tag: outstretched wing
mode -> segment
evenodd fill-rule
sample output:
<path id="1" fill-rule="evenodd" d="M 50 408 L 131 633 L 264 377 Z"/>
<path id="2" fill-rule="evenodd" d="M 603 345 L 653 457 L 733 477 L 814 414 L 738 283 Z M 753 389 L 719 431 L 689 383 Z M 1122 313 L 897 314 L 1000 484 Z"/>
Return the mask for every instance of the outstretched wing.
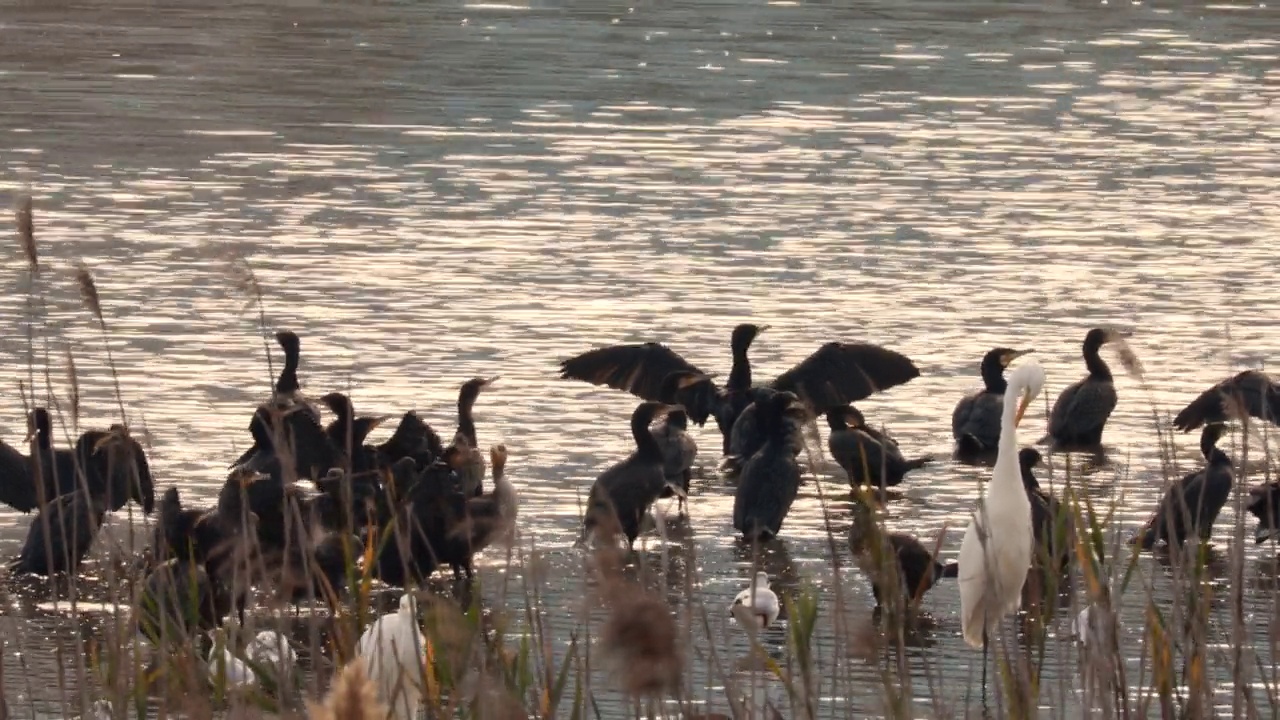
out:
<path id="1" fill-rule="evenodd" d="M 793 392 L 815 412 L 820 412 L 828 408 L 843 406 L 866 398 L 873 394 L 907 382 L 919 376 L 919 370 L 909 358 L 897 352 L 872 344 L 830 342 L 824 345 L 795 367 L 778 377 L 771 385 L 774 389 Z"/>
<path id="2" fill-rule="evenodd" d="M 1237 398 L 1246 412 L 1253 417 L 1280 425 L 1280 390 L 1268 375 L 1260 371 L 1246 370 L 1217 384 L 1205 391 L 1178 413 L 1173 423 L 1176 428 L 1184 432 L 1190 431 L 1208 422 L 1222 422 L 1230 419 L 1225 404 L 1230 398 Z"/>
<path id="3" fill-rule="evenodd" d="M 579 380 L 628 392 L 644 400 L 679 403 L 684 406 L 689 419 L 701 426 L 714 411 L 718 397 L 718 389 L 709 376 L 665 345 L 650 342 L 642 344 L 608 346 L 589 351 L 560 362 L 560 378 Z M 686 384 L 678 389 L 674 397 L 663 397 L 663 381 L 672 373 L 696 374 L 703 377 L 703 381 Z"/>

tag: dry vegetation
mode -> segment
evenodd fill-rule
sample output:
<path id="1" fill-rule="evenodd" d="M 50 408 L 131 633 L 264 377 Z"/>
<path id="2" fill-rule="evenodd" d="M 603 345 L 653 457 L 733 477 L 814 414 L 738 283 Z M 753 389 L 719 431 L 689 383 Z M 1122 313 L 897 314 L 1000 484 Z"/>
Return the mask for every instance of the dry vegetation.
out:
<path id="1" fill-rule="evenodd" d="M 1242 501 L 1252 480 L 1241 472 L 1235 490 L 1236 520 L 1224 545 L 1162 556 L 1158 565 L 1143 562 L 1109 522 L 1123 498 L 1099 508 L 1084 491 L 1075 467 L 1059 459 L 1042 483 L 1062 499 L 1071 517 L 1057 529 L 1075 550 L 1069 577 L 1047 579 L 1048 594 L 1007 629 L 993 650 L 990 687 L 984 698 L 977 686 L 977 651 L 968 669 L 940 662 L 926 646 L 928 618 L 896 598 L 873 624 L 865 600 L 852 597 L 845 528 L 827 525 L 833 583 L 821 592 L 803 587 L 785 596 L 785 629 L 768 640 L 753 629 L 735 628 L 754 648 L 744 660 L 724 632 L 727 598 L 704 599 L 695 576 L 674 587 L 643 563 L 627 565 L 609 550 L 583 554 L 578 607 L 550 607 L 543 559 L 534 547 L 518 541 L 506 552 L 503 571 L 483 573 L 495 586 L 448 590 L 434 587 L 420 614 L 426 641 L 422 686 L 427 717 L 554 718 L 633 717 L 862 717 L 868 707 L 887 717 L 962 717 L 986 707 L 998 717 L 1081 717 L 1083 706 L 1099 717 L 1274 717 L 1280 710 L 1272 633 L 1260 632 L 1243 599 L 1247 548 Z M 352 593 L 337 613 L 251 614 L 243 627 L 227 625 L 227 642 L 239 646 L 261 626 L 286 628 L 300 650 L 303 672 L 281 679 L 262 667 L 257 690 L 235 694 L 207 664 L 204 649 L 164 629 L 149 643 L 139 631 L 139 579 L 131 547 L 110 547 L 96 582 L 73 579 L 38 586 L 73 630 L 47 637 L 12 621 L 18 598 L 5 596 L 4 655 L 0 718 L 43 716 L 55 709 L 33 706 L 28 698 L 59 696 L 62 716 L 91 712 L 107 699 L 115 717 L 307 717 L 323 720 L 383 717 L 354 653 L 355 641 L 374 616 L 390 609 L 357 558 L 351 558 Z M 18 211 L 19 243 L 33 278 L 29 328 L 39 325 L 39 265 L 29 199 Z M 87 310 L 106 341 L 109 329 L 93 273 L 79 265 L 75 275 Z M 79 425 L 77 389 L 65 405 L 56 401 L 46 369 L 42 394 L 64 424 Z M 1247 423 L 1232 454 L 1241 468 L 1271 466 L 1260 462 Z M 1086 607 L 1093 608 L 1087 645 L 1071 640 L 1071 622 Z M 241 582 L 270 586 L 272 577 L 249 553 Z M 236 269 L 244 290 L 260 306 L 261 291 L 247 264 Z M 23 400 L 37 388 L 37 338 L 29 333 L 31 368 Z M 1152 417 L 1166 458 L 1173 457 L 1166 419 L 1153 410 Z M 56 659 L 56 674 L 25 662 L 44 655 Z M 1116 621 L 1120 614 L 1141 619 L 1142 628 L 1122 628 Z M 892 573 L 895 566 L 880 556 L 877 572 Z M 819 625 L 835 642 L 818 644 Z M 68 354 L 73 390 L 80 384 Z M 1134 371 L 1137 361 L 1129 351 L 1124 365 Z M 1165 481 L 1178 477 L 1169 461 Z M 703 667 L 696 682 L 687 670 Z"/>

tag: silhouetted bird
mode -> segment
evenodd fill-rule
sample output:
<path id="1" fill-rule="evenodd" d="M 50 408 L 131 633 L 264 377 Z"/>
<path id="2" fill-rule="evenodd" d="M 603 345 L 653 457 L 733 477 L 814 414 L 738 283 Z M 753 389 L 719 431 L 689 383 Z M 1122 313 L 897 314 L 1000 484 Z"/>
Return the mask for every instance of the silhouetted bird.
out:
<path id="1" fill-rule="evenodd" d="M 26 540 L 19 556 L 8 565 L 12 574 L 30 574 L 48 576 L 61 573 L 76 572 L 87 555 L 102 524 L 105 514 L 104 500 L 81 490 L 60 496 L 43 507 L 35 516 L 29 528 Z"/>
<path id="2" fill-rule="evenodd" d="M 757 408 L 755 420 L 767 439 L 763 447 L 750 458 L 743 467 L 735 498 L 734 511 L 734 527 L 749 541 L 767 540 L 777 536 L 795 498 L 801 481 L 801 471 L 796 457 L 801 448 L 795 443 L 796 434 L 793 424 L 806 421 L 807 413 L 794 394 L 789 392 L 777 392 Z"/>
<path id="3" fill-rule="evenodd" d="M 1239 411 L 1228 413 L 1227 400 L 1233 400 L 1239 405 L 1239 409 L 1250 416 L 1280 426 L 1280 386 L 1265 373 L 1254 370 L 1246 370 L 1213 386 L 1201 394 L 1178 413 L 1173 422 L 1175 427 L 1185 432 L 1192 430 L 1206 423 L 1225 422 Z"/>
<path id="4" fill-rule="evenodd" d="M 869 508 L 859 502 L 855 502 L 849 541 L 851 552 L 858 566 L 871 583 L 877 608 L 881 607 L 892 592 L 896 592 L 908 609 L 916 607 L 924 596 L 942 577 L 956 578 L 958 574 L 957 562 L 941 563 L 921 541 L 908 533 L 884 531 L 876 525 Z"/>
<path id="5" fill-rule="evenodd" d="M 952 421 L 953 436 L 961 453 L 971 455 L 995 451 L 999 439 L 1003 398 L 1007 385 L 1003 372 L 1013 360 L 1034 351 L 997 347 L 987 352 L 981 361 L 980 372 L 985 387 L 960 399 L 953 412 Z"/>
<path id="6" fill-rule="evenodd" d="M 1112 331 L 1096 328 L 1089 331 L 1083 343 L 1083 354 L 1088 372 L 1086 377 L 1062 390 L 1050 413 L 1048 438 L 1060 445 L 1089 446 L 1099 445 L 1105 425 L 1117 404 L 1117 395 L 1110 367 L 1100 357 L 1099 350 L 1103 345 L 1118 338 Z"/>
<path id="7" fill-rule="evenodd" d="M 595 481 L 590 491 L 583 529 L 589 535 L 594 533 L 599 539 L 614 540 L 621 531 L 631 548 L 640 532 L 641 521 L 667 485 L 664 470 L 665 459 L 661 447 L 649 430 L 649 425 L 670 408 L 666 405 L 658 402 L 642 402 L 632 413 L 630 425 L 636 448 L 628 457 L 605 470 Z"/>
<path id="8" fill-rule="evenodd" d="M 671 402 L 662 392 L 664 379 L 673 372 L 692 372 L 704 377 L 703 381 L 683 386 L 675 400 L 685 407 L 691 420 L 700 425 L 710 416 L 714 416 L 723 436 L 723 453 L 729 455 L 732 432 L 739 415 L 751 404 L 752 374 L 746 351 L 764 327 L 743 323 L 734 329 L 731 341 L 733 367 L 725 387 L 720 390 L 709 376 L 666 346 L 656 343 L 611 346 L 595 349 L 561 362 L 561 378 L 580 380 L 629 392 L 646 400 Z M 920 372 L 906 356 L 875 345 L 829 342 L 769 384 L 774 390 L 794 392 L 811 410 L 848 404 L 916 378 Z"/>
<path id="9" fill-rule="evenodd" d="M 933 459 L 927 455 L 908 460 L 902 454 L 897 444 L 892 438 L 868 426 L 861 412 L 853 405 L 828 409 L 826 414 L 831 432 L 828 438 L 828 447 L 833 457 L 847 473 L 850 483 L 855 486 L 864 485 L 875 487 L 899 485 L 907 473 L 919 469 Z"/>
<path id="10" fill-rule="evenodd" d="M 1200 449 L 1206 460 L 1205 467 L 1178 480 L 1166 491 L 1156 511 L 1134 540 L 1143 549 L 1150 549 L 1161 540 L 1171 545 L 1182 546 L 1191 536 L 1198 536 L 1201 541 L 1207 542 L 1211 535 L 1213 523 L 1230 497 L 1234 479 L 1230 458 L 1215 446 L 1226 430 L 1225 424 L 1211 423 L 1204 426 L 1201 434 Z"/>
<path id="11" fill-rule="evenodd" d="M 481 391 L 488 387 L 499 378 L 474 378 L 462 384 L 457 403 L 458 428 L 455 435 L 454 444 L 464 451 L 465 461 L 459 471 L 464 495 L 470 497 L 482 494 L 485 469 L 484 457 L 479 448 L 473 413 L 473 407 Z"/>

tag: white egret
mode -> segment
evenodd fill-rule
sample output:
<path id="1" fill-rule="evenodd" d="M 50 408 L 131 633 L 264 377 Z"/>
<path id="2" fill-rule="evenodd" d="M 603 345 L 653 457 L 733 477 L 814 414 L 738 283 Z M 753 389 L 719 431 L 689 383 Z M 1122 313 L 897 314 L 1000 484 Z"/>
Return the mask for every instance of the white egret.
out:
<path id="1" fill-rule="evenodd" d="M 223 688 L 227 690 L 248 689 L 256 683 L 256 677 L 249 665 L 235 655 L 227 645 L 228 640 L 224 631 L 216 630 L 209 632 L 213 642 L 207 658 L 211 674 L 216 679 L 220 677 L 224 679 Z M 215 687 L 219 684 L 215 682 Z"/>
<path id="2" fill-rule="evenodd" d="M 959 556 L 959 574 L 962 630 L 965 641 L 973 647 L 982 647 L 984 652 L 984 683 L 985 679 L 987 637 L 999 626 L 1004 615 L 1017 611 L 1033 552 L 1033 532 L 1030 501 L 1024 488 L 1018 459 L 1017 428 L 1029 404 L 1043 389 L 1045 374 L 1040 365 L 1031 360 L 1009 373 L 1004 397 L 998 451 L 990 485 L 977 507 L 964 535 Z"/>
<path id="3" fill-rule="evenodd" d="M 757 572 L 751 584 L 736 596 L 730 609 L 731 613 L 741 622 L 750 622 L 758 624 L 759 629 L 766 629 L 776 620 L 780 612 L 779 598 L 771 588 L 767 572 Z"/>
<path id="4" fill-rule="evenodd" d="M 389 707 L 395 720 L 416 720 L 421 700 L 426 639 L 420 631 L 417 620 L 417 603 L 412 594 L 406 593 L 400 598 L 398 610 L 378 618 L 364 633 L 359 640 L 357 649 L 378 692 L 380 700 Z"/>

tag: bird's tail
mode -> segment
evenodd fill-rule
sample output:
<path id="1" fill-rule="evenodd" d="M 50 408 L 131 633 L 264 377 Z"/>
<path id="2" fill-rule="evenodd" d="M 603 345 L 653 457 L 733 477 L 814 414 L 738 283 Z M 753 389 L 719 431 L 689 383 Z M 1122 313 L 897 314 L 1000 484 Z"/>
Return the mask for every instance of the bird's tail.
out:
<path id="1" fill-rule="evenodd" d="M 940 577 L 947 578 L 958 578 L 959 567 L 959 563 L 954 560 L 943 565 L 941 570 Z"/>
<path id="2" fill-rule="evenodd" d="M 966 433 L 956 441 L 956 450 L 959 450 L 961 455 L 981 455 L 987 451 L 987 447 L 982 445 L 982 441 L 972 434 Z"/>
<path id="3" fill-rule="evenodd" d="M 735 477 L 739 475 L 745 463 L 744 459 L 737 455 L 728 455 L 723 460 L 720 467 L 722 472 L 731 477 Z"/>
<path id="4" fill-rule="evenodd" d="M 908 461 L 907 461 L 906 466 L 908 471 L 920 469 L 930 462 L 933 462 L 934 458 L 932 455 L 925 455 Z"/>

